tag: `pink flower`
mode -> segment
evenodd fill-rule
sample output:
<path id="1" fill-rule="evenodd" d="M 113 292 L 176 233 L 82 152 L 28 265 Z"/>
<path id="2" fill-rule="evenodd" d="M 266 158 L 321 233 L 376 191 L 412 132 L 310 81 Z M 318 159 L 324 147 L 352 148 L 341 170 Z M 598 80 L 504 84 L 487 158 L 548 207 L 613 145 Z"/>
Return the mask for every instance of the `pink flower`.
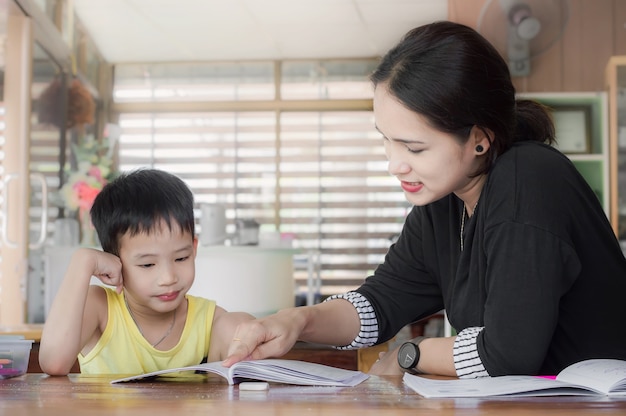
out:
<path id="1" fill-rule="evenodd" d="M 93 165 L 95 166 L 91 166 L 87 172 L 87 175 L 96 178 L 97 181 L 103 184 L 104 184 L 104 179 L 102 173 L 102 171 L 100 167 Z"/>
<path id="2" fill-rule="evenodd" d="M 72 144 L 72 150 L 76 164 L 67 173 L 67 180 L 59 191 L 58 195 L 59 205 L 67 209 L 72 210 L 89 211 L 97 195 L 104 186 L 115 176 L 112 170 L 113 163 L 111 149 L 109 145 L 108 137 L 105 136 L 100 143 L 92 137 L 85 137 L 80 145 L 76 144 Z"/>
<path id="3" fill-rule="evenodd" d="M 79 181 L 74 184 L 73 188 L 76 193 L 78 200 L 79 209 L 84 210 L 89 210 L 93 204 L 94 201 L 101 189 L 101 187 L 95 187 L 89 184 L 85 181 Z"/>

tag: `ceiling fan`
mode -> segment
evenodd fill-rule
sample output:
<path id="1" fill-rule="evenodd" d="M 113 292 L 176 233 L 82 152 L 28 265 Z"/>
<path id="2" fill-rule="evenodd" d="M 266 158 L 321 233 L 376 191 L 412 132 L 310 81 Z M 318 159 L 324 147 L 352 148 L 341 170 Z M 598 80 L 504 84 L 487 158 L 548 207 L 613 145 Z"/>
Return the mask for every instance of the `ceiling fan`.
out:
<path id="1" fill-rule="evenodd" d="M 568 0 L 488 0 L 481 10 L 476 29 L 495 46 L 508 61 L 510 71 L 512 76 L 526 76 L 530 74 L 531 60 L 549 50 L 561 37 L 567 24 L 569 16 Z"/>

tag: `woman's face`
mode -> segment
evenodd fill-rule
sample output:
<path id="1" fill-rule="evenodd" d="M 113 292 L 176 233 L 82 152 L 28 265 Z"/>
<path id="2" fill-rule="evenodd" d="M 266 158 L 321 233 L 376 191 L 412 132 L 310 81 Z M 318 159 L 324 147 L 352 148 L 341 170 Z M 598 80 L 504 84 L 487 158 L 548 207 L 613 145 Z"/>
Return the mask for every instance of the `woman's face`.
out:
<path id="1" fill-rule="evenodd" d="M 384 84 L 380 84 L 375 88 L 374 101 L 374 114 L 377 128 L 383 136 L 386 155 L 389 162 L 388 168 L 389 173 L 397 177 L 408 201 L 414 205 L 423 205 L 433 202 L 453 193 L 462 198 L 472 189 L 472 184 L 476 184 L 476 179 L 468 177 L 477 169 L 478 163 L 475 149 L 476 141 L 471 138 L 465 144 L 461 144 L 450 134 L 441 132 L 430 126 L 422 116 L 408 109 L 389 93 Z M 475 134 L 476 129 L 472 129 L 471 137 Z"/>

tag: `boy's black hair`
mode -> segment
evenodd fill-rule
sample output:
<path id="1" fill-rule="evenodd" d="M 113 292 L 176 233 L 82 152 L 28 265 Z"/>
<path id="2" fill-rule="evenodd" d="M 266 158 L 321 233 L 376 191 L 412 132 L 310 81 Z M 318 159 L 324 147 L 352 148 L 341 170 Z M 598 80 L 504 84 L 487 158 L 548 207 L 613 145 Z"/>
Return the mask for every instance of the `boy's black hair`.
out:
<path id="1" fill-rule="evenodd" d="M 92 222 L 96 230 L 101 245 L 104 251 L 114 254 L 119 255 L 120 238 L 127 233 L 134 235 L 141 233 L 149 233 L 155 229 L 162 219 L 171 230 L 173 224 L 177 224 L 183 232 L 188 232 L 195 237 L 194 198 L 190 189 L 181 179 L 174 175 L 157 169 L 141 169 L 123 173 L 103 188 L 96 198 L 90 212 Z"/>

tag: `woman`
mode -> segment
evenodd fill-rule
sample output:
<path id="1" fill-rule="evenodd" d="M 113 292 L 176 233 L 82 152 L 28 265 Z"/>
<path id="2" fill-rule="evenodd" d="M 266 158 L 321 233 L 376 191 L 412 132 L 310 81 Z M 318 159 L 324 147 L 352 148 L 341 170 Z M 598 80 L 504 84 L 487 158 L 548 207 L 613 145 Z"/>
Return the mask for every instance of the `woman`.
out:
<path id="1" fill-rule="evenodd" d="M 492 46 L 473 29 L 450 22 L 438 22 L 411 30 L 384 58 L 373 75 L 375 127 L 382 133 L 391 174 L 397 177 L 407 199 L 414 205 L 399 237 L 373 275 L 355 291 L 335 296 L 320 305 L 283 310 L 272 316 L 242 324 L 238 328 L 225 366 L 242 359 L 284 355 L 297 340 L 325 343 L 345 348 L 361 348 L 390 340 L 403 326 L 444 309 L 458 336 L 417 340 L 398 356 L 398 348 L 386 354 L 372 367 L 373 374 L 397 374 L 404 370 L 460 377 L 476 377 L 512 374 L 555 374 L 569 364 L 588 358 L 626 358 L 626 333 L 620 329 L 626 314 L 626 260 L 599 201 L 570 161 L 550 145 L 554 140 L 554 127 L 547 109 L 529 100 L 517 100 L 506 63 Z"/>

